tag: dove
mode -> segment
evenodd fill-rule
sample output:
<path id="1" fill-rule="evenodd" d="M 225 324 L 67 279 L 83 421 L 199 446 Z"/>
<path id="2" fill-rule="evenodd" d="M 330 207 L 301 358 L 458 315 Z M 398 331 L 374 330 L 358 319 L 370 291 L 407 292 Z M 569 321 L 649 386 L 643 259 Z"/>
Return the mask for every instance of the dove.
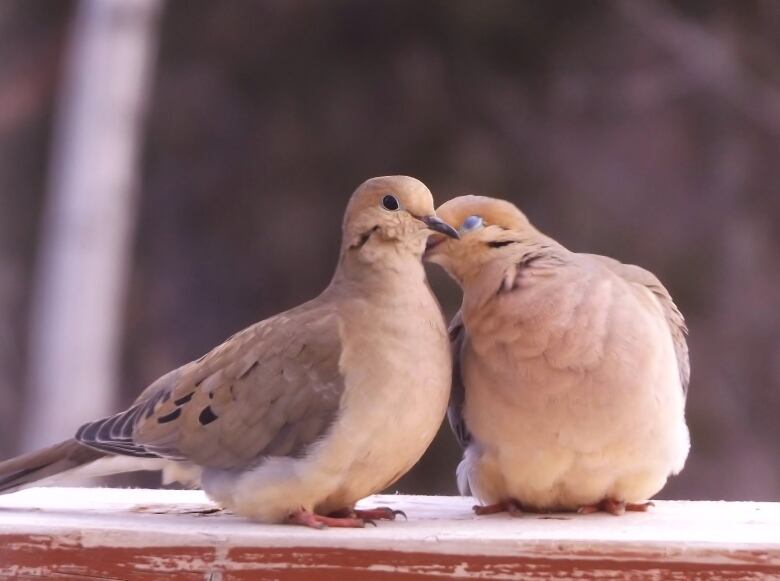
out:
<path id="1" fill-rule="evenodd" d="M 424 260 L 439 264 L 463 289 L 462 307 L 449 326 L 454 355 L 452 396 L 448 411 L 450 423 L 465 453 L 456 473 L 461 494 L 473 494 L 483 505 L 473 507 L 477 514 L 564 511 L 621 513 L 646 510 L 669 477 L 682 470 L 691 445 L 684 412 L 690 373 L 685 321 L 669 293 L 654 275 L 642 268 L 602 256 L 572 252 L 536 229 L 519 209 L 507 201 L 479 196 L 461 196 L 440 205 L 437 216 L 459 229 L 460 240 L 449 240 L 437 234 L 430 239 Z"/>
<path id="2" fill-rule="evenodd" d="M 362 527 L 369 519 L 394 518 L 395 512 L 385 507 L 358 511 L 354 503 L 393 484 L 417 462 L 433 439 L 445 415 L 451 383 L 451 351 L 443 314 L 429 287 L 421 258 L 431 232 L 457 237 L 457 232 L 436 216 L 431 193 L 423 183 L 406 175 L 372 178 L 358 187 L 347 204 L 338 264 L 329 286 L 315 299 L 242 330 L 200 358 L 175 369 L 148 386 L 126 411 L 81 426 L 71 440 L 0 464 L 0 491 L 9 492 L 30 486 L 63 482 L 63 478 L 135 470 L 163 470 L 169 479 L 179 478 L 201 486 L 207 495 L 223 508 L 259 522 L 296 524 L 314 527 Z"/>

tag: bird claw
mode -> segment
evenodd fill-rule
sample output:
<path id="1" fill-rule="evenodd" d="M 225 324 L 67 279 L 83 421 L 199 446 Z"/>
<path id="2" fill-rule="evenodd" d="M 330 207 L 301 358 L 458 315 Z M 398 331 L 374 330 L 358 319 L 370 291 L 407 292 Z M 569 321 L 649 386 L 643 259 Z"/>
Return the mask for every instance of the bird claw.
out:
<path id="1" fill-rule="evenodd" d="M 505 512 L 512 516 L 518 517 L 522 515 L 523 510 L 520 504 L 514 500 L 504 501 L 489 505 L 476 505 L 471 508 L 477 516 L 487 515 Z"/>
<path id="2" fill-rule="evenodd" d="M 655 504 L 650 501 L 642 503 L 627 503 L 624 501 L 618 501 L 613 499 L 607 498 L 595 504 L 583 506 L 579 508 L 577 512 L 584 515 L 599 512 L 606 512 L 615 516 L 622 516 L 626 511 L 635 512 L 645 512 Z"/>
<path id="3" fill-rule="evenodd" d="M 625 503 L 625 511 L 636 512 L 647 512 L 650 507 L 654 507 L 655 503 L 651 501 L 649 501 L 642 503 Z"/>
<path id="4" fill-rule="evenodd" d="M 323 516 L 300 508 L 299 510 L 292 513 L 286 518 L 286 523 L 291 524 L 305 526 L 317 529 L 323 529 L 331 527 L 338 528 L 364 528 L 367 523 L 376 526 L 374 522 L 365 520 L 360 518 Z"/>
<path id="5" fill-rule="evenodd" d="M 287 524 L 295 524 L 320 529 L 331 527 L 350 528 L 363 528 L 368 525 L 378 527 L 377 520 L 395 520 L 397 515 L 402 515 L 406 519 L 406 514 L 402 511 L 392 509 L 388 507 L 378 507 L 373 509 L 354 509 L 348 508 L 335 511 L 325 516 L 301 509 L 290 514 L 286 520 Z"/>
<path id="6" fill-rule="evenodd" d="M 407 516 L 403 511 L 391 509 L 390 507 L 377 507 L 372 509 L 354 509 L 351 514 L 355 517 L 365 519 L 387 520 L 394 521 L 398 515 L 403 516 L 405 520 L 408 520 Z"/>

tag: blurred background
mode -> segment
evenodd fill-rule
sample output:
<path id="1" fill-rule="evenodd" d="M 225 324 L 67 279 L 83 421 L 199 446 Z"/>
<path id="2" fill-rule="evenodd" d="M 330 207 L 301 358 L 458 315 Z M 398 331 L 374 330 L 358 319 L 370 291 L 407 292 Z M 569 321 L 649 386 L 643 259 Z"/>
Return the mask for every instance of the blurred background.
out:
<path id="1" fill-rule="evenodd" d="M 606 254 L 653 270 L 668 287 L 688 320 L 693 374 L 687 408 L 694 446 L 686 468 L 661 494 L 666 498 L 780 500 L 780 2 L 738 0 L 589 2 L 563 1 L 374 0 L 209 1 L 111 0 L 59 1 L 2 0 L 0 12 L 0 458 L 69 436 L 81 422 L 121 408 L 158 375 L 204 353 L 236 330 L 315 296 L 328 282 L 337 258 L 341 215 L 351 190 L 369 176 L 403 173 L 423 179 L 440 202 L 456 194 L 481 193 L 508 198 L 520 206 L 541 229 L 573 250 Z M 452 494 L 459 451 L 446 426 L 417 468 L 393 488 L 406 492 Z M 438 269 L 430 268 L 431 281 L 449 317 L 457 308 L 460 293 Z"/>

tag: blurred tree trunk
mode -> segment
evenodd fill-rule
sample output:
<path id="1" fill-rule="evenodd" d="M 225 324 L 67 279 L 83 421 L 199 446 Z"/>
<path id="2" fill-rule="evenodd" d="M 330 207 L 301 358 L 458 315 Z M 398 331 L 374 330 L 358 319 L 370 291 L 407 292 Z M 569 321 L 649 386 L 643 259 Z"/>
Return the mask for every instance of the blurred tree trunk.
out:
<path id="1" fill-rule="evenodd" d="M 141 132 L 156 48 L 156 34 L 162 0 L 81 0 L 77 8 L 54 133 L 46 206 L 42 226 L 32 302 L 30 340 L 28 355 L 28 385 L 23 440 L 25 449 L 40 447 L 71 435 L 80 422 L 110 413 L 115 402 L 124 295 L 131 254 L 136 208 L 135 200 Z"/>

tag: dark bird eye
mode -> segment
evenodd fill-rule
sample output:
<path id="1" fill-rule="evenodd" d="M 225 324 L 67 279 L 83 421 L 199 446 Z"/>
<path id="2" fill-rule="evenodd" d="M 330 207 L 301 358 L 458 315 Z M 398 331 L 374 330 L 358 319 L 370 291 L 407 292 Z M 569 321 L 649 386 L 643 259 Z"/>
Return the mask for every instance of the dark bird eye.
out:
<path id="1" fill-rule="evenodd" d="M 386 209 L 390 211 L 397 211 L 400 207 L 399 202 L 395 196 L 391 195 L 385 195 L 382 200 L 382 206 Z"/>

